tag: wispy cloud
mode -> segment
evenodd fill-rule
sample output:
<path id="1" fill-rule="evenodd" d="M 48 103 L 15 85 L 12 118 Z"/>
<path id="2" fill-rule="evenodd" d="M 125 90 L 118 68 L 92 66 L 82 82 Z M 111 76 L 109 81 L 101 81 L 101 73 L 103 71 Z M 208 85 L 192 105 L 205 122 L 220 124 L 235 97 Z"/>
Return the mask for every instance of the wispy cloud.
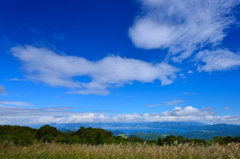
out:
<path id="1" fill-rule="evenodd" d="M 180 103 L 187 102 L 184 100 L 173 100 L 171 101 L 162 103 L 165 105 L 168 106 L 174 106 L 179 104 Z"/>
<path id="2" fill-rule="evenodd" d="M 2 86 L 0 84 L 0 94 L 3 93 L 7 93 L 6 89 Z"/>
<path id="3" fill-rule="evenodd" d="M 115 113 L 120 111 L 107 110 L 93 110 L 90 112 L 99 113 Z"/>
<path id="4" fill-rule="evenodd" d="M 147 82 L 152 82 L 157 79 L 161 81 L 163 85 L 171 84 L 176 77 L 176 73 L 180 70 L 177 68 L 172 66 L 165 62 L 154 64 L 139 60 L 119 57 L 120 56 L 108 56 L 98 61 L 89 61 L 85 58 L 74 56 L 60 55 L 48 49 L 44 48 L 37 48 L 33 46 L 18 46 L 11 49 L 12 54 L 16 57 L 21 61 L 23 65 L 23 69 L 28 73 L 25 77 L 30 80 L 35 81 L 40 81 L 45 83 L 50 86 L 55 87 L 59 86 L 74 89 L 76 89 L 67 93 L 92 94 L 98 94 L 105 95 L 110 92 L 106 88 L 113 87 L 117 87 L 125 85 L 123 84 L 128 84 L 134 81 Z M 84 83 L 80 81 L 74 81 L 73 78 L 78 76 L 87 76 L 92 79 L 90 83 Z"/>
<path id="5" fill-rule="evenodd" d="M 190 70 L 186 73 L 191 74 L 195 73 L 191 70 Z"/>
<path id="6" fill-rule="evenodd" d="M 80 115 L 85 113 L 77 113 L 72 111 L 73 108 L 71 107 L 56 107 L 32 108 L 15 107 L 11 106 L 0 106 L 1 112 L 0 111 L 0 116 L 40 116 L 38 117 L 49 116 L 53 117 L 56 116 L 61 116 L 66 115 L 64 116 L 76 115 Z"/>
<path id="7" fill-rule="evenodd" d="M 13 79 L 8 79 L 8 81 L 28 81 L 28 79 L 23 79 L 15 78 L 11 78 Z"/>
<path id="8" fill-rule="evenodd" d="M 226 110 L 232 110 L 228 107 L 223 108 Z"/>
<path id="9" fill-rule="evenodd" d="M 189 92 L 185 92 L 182 94 L 187 95 L 195 95 L 200 93 Z"/>
<path id="10" fill-rule="evenodd" d="M 18 106 L 31 106 L 34 104 L 25 102 L 17 101 L 8 101 L 0 100 L 0 104 L 5 105 Z"/>
<path id="11" fill-rule="evenodd" d="M 162 104 L 155 104 L 151 105 L 145 105 L 143 106 L 151 107 L 162 106 Z"/>
<path id="12" fill-rule="evenodd" d="M 161 103 L 163 104 L 157 104 L 147 105 L 143 105 L 146 106 L 150 107 L 163 106 L 175 106 L 181 103 L 186 102 L 185 100 L 172 100 L 172 101 Z"/>
<path id="13" fill-rule="evenodd" d="M 208 50 L 202 51 L 198 53 L 195 57 L 195 60 L 200 62 L 199 63 L 197 66 L 198 71 L 204 71 L 208 72 L 215 71 L 219 71 L 233 69 L 239 66 L 240 66 L 240 54 L 236 54 L 232 52 L 227 50 L 220 49 L 218 50 L 210 51 Z"/>
<path id="14" fill-rule="evenodd" d="M 62 115 L 56 115 L 52 117 L 55 118 L 61 118 L 68 117 L 70 116 Z"/>
<path id="15" fill-rule="evenodd" d="M 182 73 L 180 74 L 178 75 L 183 79 L 188 78 Z"/>
<path id="16" fill-rule="evenodd" d="M 219 44 L 227 34 L 226 30 L 237 21 L 233 14 L 232 9 L 240 3 L 240 0 L 176 0 L 141 0 L 143 8 L 143 13 L 137 17 L 133 25 L 129 30 L 129 36 L 136 47 L 147 49 L 168 48 L 169 52 L 167 59 L 170 59 L 176 62 L 180 62 L 184 59 L 192 55 L 197 49 L 201 49 L 205 46 L 215 46 Z"/>

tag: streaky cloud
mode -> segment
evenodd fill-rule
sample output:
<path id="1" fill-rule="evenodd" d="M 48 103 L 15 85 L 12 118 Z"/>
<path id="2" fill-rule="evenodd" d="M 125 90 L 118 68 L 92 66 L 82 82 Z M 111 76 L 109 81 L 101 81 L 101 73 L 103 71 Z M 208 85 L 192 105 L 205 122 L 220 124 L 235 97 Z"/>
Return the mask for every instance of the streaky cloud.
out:
<path id="1" fill-rule="evenodd" d="M 7 93 L 6 89 L 4 87 L 0 85 L 0 93 Z"/>
<path id="2" fill-rule="evenodd" d="M 162 104 L 154 104 L 150 105 L 145 105 L 143 106 L 151 107 L 162 106 Z"/>
<path id="3" fill-rule="evenodd" d="M 162 103 L 165 105 L 168 106 L 174 106 L 179 104 L 180 103 L 187 102 L 184 100 L 173 100 L 171 101 Z"/>
<path id="4" fill-rule="evenodd" d="M 18 46 L 11 49 L 12 54 L 21 61 L 23 68 L 27 73 L 25 76 L 28 80 L 39 82 L 43 82 L 52 87 L 65 87 L 73 90 L 67 92 L 67 93 L 82 94 L 93 94 L 106 95 L 110 93 L 107 89 L 110 87 L 120 87 L 133 82 L 134 81 L 139 81 L 143 83 L 152 82 L 157 79 L 161 81 L 163 85 L 167 85 L 173 83 L 177 73 L 179 69 L 165 62 L 153 64 L 140 60 L 127 58 L 123 58 L 118 56 L 110 55 L 98 61 L 90 61 L 84 58 L 76 56 L 61 55 L 56 53 L 53 51 L 46 48 L 39 48 L 32 46 L 27 45 L 25 46 Z M 88 76 L 91 80 L 88 84 L 81 81 L 74 80 L 74 77 L 79 77 L 82 76 Z"/>
<path id="5" fill-rule="evenodd" d="M 14 106 L 12 105 L 17 106 L 31 106 L 34 104 L 25 102 L 17 101 L 8 101 L 0 100 L 0 104 L 5 105 L 9 105 Z"/>
<path id="6" fill-rule="evenodd" d="M 212 72 L 213 71 L 221 71 L 225 70 L 234 69 L 240 66 L 240 54 L 237 54 L 230 51 L 226 49 L 217 49 L 219 50 L 208 51 L 210 50 L 205 50 L 198 53 L 196 55 L 194 60 L 197 61 L 197 67 L 198 71 Z"/>
<path id="7" fill-rule="evenodd" d="M 240 4 L 240 0 L 166 0 L 140 0 L 144 12 L 137 17 L 133 25 L 129 29 L 129 35 L 134 45 L 139 48 L 148 49 L 170 49 L 166 59 L 170 59 L 176 62 L 180 62 L 190 56 L 196 51 L 203 48 L 208 45 L 214 47 L 220 44 L 223 39 L 227 34 L 227 32 L 232 25 L 237 23 L 237 21 L 232 10 L 235 7 Z"/>

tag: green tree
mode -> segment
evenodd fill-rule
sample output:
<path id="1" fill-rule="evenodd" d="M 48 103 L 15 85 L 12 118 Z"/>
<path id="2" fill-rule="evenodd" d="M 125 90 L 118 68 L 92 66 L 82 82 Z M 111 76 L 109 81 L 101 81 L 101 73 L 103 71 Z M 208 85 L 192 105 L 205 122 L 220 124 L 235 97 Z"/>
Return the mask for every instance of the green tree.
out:
<path id="1" fill-rule="evenodd" d="M 136 142 L 140 143 L 144 143 L 144 140 L 139 138 L 135 136 L 129 136 L 131 137 L 127 138 L 128 142 L 134 143 L 138 143 Z"/>
<path id="2" fill-rule="evenodd" d="M 85 131 L 85 127 L 82 126 L 77 130 L 76 135 L 81 136 L 83 136 Z"/>
<path id="3" fill-rule="evenodd" d="M 15 146 L 16 145 L 20 145 L 24 146 L 31 145 L 33 142 L 34 136 L 31 132 L 27 131 L 25 132 L 17 133 L 10 135 L 9 140 L 14 141 Z"/>
<path id="4" fill-rule="evenodd" d="M 42 136 L 42 141 L 45 142 L 49 142 L 49 143 L 53 141 L 53 138 L 51 134 L 47 134 L 47 135 Z"/>
<path id="5" fill-rule="evenodd" d="M 110 137 L 106 139 L 106 143 L 111 144 L 111 143 L 115 143 L 116 141 L 115 142 L 114 137 Z"/>
<path id="6" fill-rule="evenodd" d="M 184 138 L 183 136 L 179 135 L 177 138 L 177 139 L 179 143 L 183 143 L 185 139 Z"/>
<path id="7" fill-rule="evenodd" d="M 223 137 L 221 136 L 215 136 L 214 138 L 214 142 L 216 142 L 220 144 L 223 144 L 224 142 Z"/>
<path id="8" fill-rule="evenodd" d="M 0 125 L 0 135 L 8 135 L 6 131 L 4 126 Z"/>
<path id="9" fill-rule="evenodd" d="M 157 142 L 157 145 L 162 146 L 163 146 L 164 142 L 163 144 L 163 141 L 159 135 Z"/>
<path id="10" fill-rule="evenodd" d="M 236 142 L 240 142 L 240 137 L 234 137 L 233 141 Z"/>
<path id="11" fill-rule="evenodd" d="M 62 133 L 56 129 L 56 128 L 49 125 L 43 125 L 45 126 L 40 127 L 37 132 L 36 134 L 36 138 L 39 140 L 41 140 L 45 135 L 45 138 L 49 138 L 50 139 L 52 137 L 56 137 Z"/>
<path id="12" fill-rule="evenodd" d="M 223 140 L 225 144 L 231 143 L 233 140 L 234 139 L 230 136 L 226 136 L 228 137 L 224 137 Z"/>
<path id="13" fill-rule="evenodd" d="M 99 131 L 98 130 L 96 137 L 96 139 L 95 140 L 97 145 L 102 144 L 106 143 L 105 142 L 105 139 L 101 132 Z"/>
<path id="14" fill-rule="evenodd" d="M 118 144 L 122 143 L 124 146 L 126 144 L 125 139 L 121 136 L 117 136 L 116 139 L 116 143 Z M 130 139 L 131 138 L 128 138 L 128 142 L 131 142 Z"/>
<path id="15" fill-rule="evenodd" d="M 78 140 L 76 136 L 74 136 L 70 138 L 69 144 L 74 144 L 78 143 Z"/>
<path id="16" fill-rule="evenodd" d="M 85 137 L 81 137 L 79 140 L 79 143 L 86 144 L 88 143 L 88 141 Z"/>
<path id="17" fill-rule="evenodd" d="M 176 142 L 177 138 L 175 136 L 171 135 L 169 137 L 168 135 L 165 139 L 165 142 L 170 145 L 174 143 L 175 140 Z"/>

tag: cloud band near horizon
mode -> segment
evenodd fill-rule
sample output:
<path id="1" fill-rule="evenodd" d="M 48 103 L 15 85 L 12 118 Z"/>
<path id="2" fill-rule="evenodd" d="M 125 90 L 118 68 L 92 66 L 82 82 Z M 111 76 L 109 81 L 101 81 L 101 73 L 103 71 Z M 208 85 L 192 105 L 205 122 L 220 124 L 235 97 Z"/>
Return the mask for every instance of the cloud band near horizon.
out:
<path id="1" fill-rule="evenodd" d="M 160 114 L 156 113 L 148 114 L 149 113 L 141 114 L 136 113 L 132 114 L 127 114 L 105 113 L 81 112 L 68 111 L 73 108 L 67 107 L 41 108 L 22 108 L 12 107 L 0 106 L 1 111 L 0 114 L 0 125 L 8 124 L 12 125 L 25 123 L 26 124 L 44 124 L 55 123 L 59 124 L 68 123 L 91 123 L 108 122 L 112 123 L 123 122 L 121 123 L 128 122 L 155 122 L 178 121 L 192 121 L 215 124 L 218 123 L 224 123 L 235 124 L 240 125 L 240 116 L 213 116 L 215 113 L 211 107 L 207 108 L 203 108 L 200 110 L 191 106 L 183 107 L 176 107 L 171 111 L 165 111 Z"/>

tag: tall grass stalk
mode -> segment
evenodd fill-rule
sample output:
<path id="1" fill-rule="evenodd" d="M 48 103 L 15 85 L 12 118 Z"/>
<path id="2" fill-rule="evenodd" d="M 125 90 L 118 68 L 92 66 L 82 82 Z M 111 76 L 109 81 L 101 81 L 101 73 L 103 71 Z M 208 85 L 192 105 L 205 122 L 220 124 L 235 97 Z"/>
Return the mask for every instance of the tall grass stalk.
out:
<path id="1" fill-rule="evenodd" d="M 190 158 L 195 159 L 195 158 L 204 159 L 235 159 L 240 158 L 240 150 L 239 152 L 240 144 L 238 143 L 233 143 L 226 145 L 220 145 L 217 143 L 207 146 L 197 145 L 193 143 L 175 144 L 171 146 L 167 145 L 160 146 L 156 145 L 151 146 L 145 143 L 141 144 L 132 144 L 128 143 L 127 145 L 117 144 L 105 144 L 96 146 L 92 145 L 80 144 L 72 144 L 72 145 L 52 143 L 36 143 L 30 146 L 25 147 L 17 146 L 12 142 L 3 141 L 5 142 L 0 143 L 0 158 L 7 159 L 69 159 L 67 158 L 76 159 L 90 159 L 88 158 L 97 159 L 99 158 L 104 159 L 122 158 L 129 159 L 141 159 L 145 158 L 154 159 L 171 159 L 175 158 L 182 159 Z"/>

